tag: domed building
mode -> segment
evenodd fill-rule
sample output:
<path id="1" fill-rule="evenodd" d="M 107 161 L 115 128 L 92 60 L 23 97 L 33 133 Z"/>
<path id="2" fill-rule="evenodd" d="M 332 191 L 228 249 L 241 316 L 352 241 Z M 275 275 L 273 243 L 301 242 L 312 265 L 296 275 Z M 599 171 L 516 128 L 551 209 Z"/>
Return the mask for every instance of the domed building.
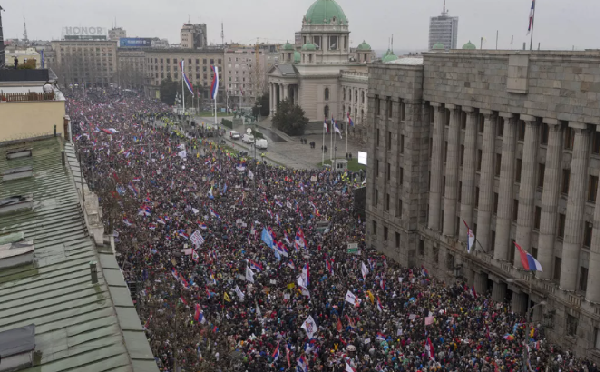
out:
<path id="1" fill-rule="evenodd" d="M 355 125 L 359 126 L 365 117 L 367 104 L 366 98 L 368 81 L 366 64 L 371 62 L 373 53 L 371 46 L 364 41 L 355 48 L 350 48 L 350 39 L 349 20 L 341 6 L 334 0 L 316 0 L 308 9 L 302 20 L 301 29 L 296 36 L 296 45 L 287 44 L 281 45 L 278 64 L 272 67 L 268 74 L 271 114 L 275 113 L 279 102 L 288 99 L 302 107 L 311 123 L 319 123 L 309 127 L 309 132 L 311 129 L 322 130 L 323 121 L 335 118 L 339 125 L 347 121 L 348 114 Z"/>

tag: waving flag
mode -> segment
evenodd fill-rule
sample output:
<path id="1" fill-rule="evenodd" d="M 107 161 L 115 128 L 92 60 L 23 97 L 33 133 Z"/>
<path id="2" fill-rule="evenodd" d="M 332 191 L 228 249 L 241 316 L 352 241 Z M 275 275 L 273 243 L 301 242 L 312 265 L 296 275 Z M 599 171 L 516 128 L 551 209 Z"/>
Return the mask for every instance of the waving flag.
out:
<path id="1" fill-rule="evenodd" d="M 346 362 L 345 372 L 356 372 L 356 368 L 355 368 L 351 366 Z"/>
<path id="2" fill-rule="evenodd" d="M 287 264 L 287 266 L 293 270 L 297 269 L 296 268 L 293 261 L 291 260 L 293 259 L 290 259 Z"/>
<path id="3" fill-rule="evenodd" d="M 318 327 L 312 316 L 309 315 L 308 317 L 302 325 L 301 328 L 306 330 L 309 339 L 312 339 L 314 335 L 318 331 Z"/>
<path id="4" fill-rule="evenodd" d="M 214 74 L 213 79 L 211 85 L 211 91 L 210 89 L 211 94 L 211 98 L 216 101 L 217 96 L 218 92 L 219 82 L 219 77 L 218 66 L 213 65 L 212 64 L 211 69 Z"/>
<path id="5" fill-rule="evenodd" d="M 303 354 L 297 361 L 298 365 L 298 371 L 296 372 L 308 372 L 308 363 L 306 358 Z"/>
<path id="6" fill-rule="evenodd" d="M 308 289 L 309 281 L 309 268 L 308 263 L 306 263 L 302 270 L 302 276 L 305 280 L 305 282 Z"/>
<path id="7" fill-rule="evenodd" d="M 463 221 L 467 229 L 467 252 L 470 253 L 471 253 L 474 248 L 474 241 L 475 239 L 473 231 L 472 231 L 464 220 Z"/>
<path id="8" fill-rule="evenodd" d="M 262 265 L 252 260 L 249 260 L 249 264 L 251 268 L 258 271 L 262 271 L 263 269 Z"/>
<path id="9" fill-rule="evenodd" d="M 127 227 L 128 225 L 128 227 L 133 225 L 133 223 L 127 218 L 123 218 L 123 222 Z"/>
<path id="10" fill-rule="evenodd" d="M 532 32 L 534 23 L 535 4 L 535 0 L 532 0 L 531 10 L 530 12 L 529 21 L 529 25 L 527 35 L 528 35 Z"/>
<path id="11" fill-rule="evenodd" d="M 254 283 L 254 273 L 250 269 L 248 266 L 246 269 L 246 280 L 250 282 L 250 283 Z"/>
<path id="12" fill-rule="evenodd" d="M 347 114 L 348 123 L 352 128 L 354 125 L 354 123 L 350 116 L 349 111 Z"/>
<path id="13" fill-rule="evenodd" d="M 166 223 L 166 221 L 164 219 L 160 218 L 159 219 L 158 217 L 157 222 L 162 224 L 165 225 Z"/>
<path id="14" fill-rule="evenodd" d="M 272 363 L 273 364 L 278 360 L 279 354 L 278 345 L 272 355 L 273 360 Z"/>
<path id="15" fill-rule="evenodd" d="M 329 275 L 334 276 L 334 272 L 333 267 L 330 262 L 330 260 L 326 259 L 326 263 L 327 271 L 331 274 Z"/>
<path id="16" fill-rule="evenodd" d="M 345 301 L 350 303 L 354 305 L 356 304 L 356 296 L 349 290 L 347 290 L 346 297 L 345 296 Z"/>
<path id="17" fill-rule="evenodd" d="M 341 139 L 342 139 L 342 135 L 340 130 L 337 124 L 338 123 L 334 121 L 332 117 L 332 121 L 334 125 L 334 128 L 335 132 L 339 134 L 340 138 Z"/>
<path id="18" fill-rule="evenodd" d="M 211 208 L 210 211 L 210 215 L 219 219 L 220 219 L 220 215 L 218 214 Z"/>
<path id="19" fill-rule="evenodd" d="M 204 223 L 200 223 L 199 225 L 200 229 L 205 230 L 208 228 L 206 224 Z"/>
<path id="20" fill-rule="evenodd" d="M 245 297 L 244 293 L 241 291 L 238 285 L 236 285 L 235 291 L 240 301 L 244 301 Z"/>
<path id="21" fill-rule="evenodd" d="M 277 250 L 278 248 L 279 253 L 286 257 L 290 256 L 289 255 L 289 252 L 287 246 L 281 241 L 279 241 L 277 245 Z"/>
<path id="22" fill-rule="evenodd" d="M 194 97 L 193 87 L 187 76 L 184 71 L 184 59 L 182 59 L 180 63 L 182 78 L 185 84 L 193 97 Z"/>
<path id="23" fill-rule="evenodd" d="M 203 316 L 202 311 L 199 304 L 195 304 L 195 309 L 194 320 L 198 322 L 203 322 Z"/>
<path id="24" fill-rule="evenodd" d="M 196 262 L 197 264 L 199 261 L 199 257 L 198 253 L 194 250 L 193 252 L 192 250 L 192 260 Z"/>
<path id="25" fill-rule="evenodd" d="M 427 338 L 425 347 L 426 351 L 426 356 L 433 360 L 435 358 L 434 355 L 434 347 L 430 339 L 431 338 Z"/>
<path id="26" fill-rule="evenodd" d="M 542 271 L 542 266 L 538 260 L 534 258 L 531 254 L 525 251 L 515 242 L 514 243 L 519 252 L 521 260 L 522 265 L 524 270 L 533 271 Z"/>
<path id="27" fill-rule="evenodd" d="M 273 247 L 273 239 L 266 228 L 263 228 L 261 235 L 261 239 L 268 247 L 272 249 Z"/>
<path id="28" fill-rule="evenodd" d="M 378 311 L 381 312 L 383 311 L 383 308 L 381 303 L 379 297 L 377 297 L 377 301 L 376 306 Z"/>
<path id="29" fill-rule="evenodd" d="M 329 133 L 329 130 L 326 119 L 324 122 L 324 131 L 327 133 Z"/>
<path id="30" fill-rule="evenodd" d="M 365 278 L 366 280 L 366 276 L 368 272 L 368 270 L 365 264 L 363 263 L 365 262 L 361 262 L 361 272 L 364 280 Z"/>

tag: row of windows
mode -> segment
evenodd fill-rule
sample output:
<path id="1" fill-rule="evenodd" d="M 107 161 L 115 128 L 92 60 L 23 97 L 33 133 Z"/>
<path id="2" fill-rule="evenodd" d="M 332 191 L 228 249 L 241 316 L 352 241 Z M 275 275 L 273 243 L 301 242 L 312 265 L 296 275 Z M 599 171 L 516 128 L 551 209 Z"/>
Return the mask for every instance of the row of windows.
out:
<path id="1" fill-rule="evenodd" d="M 146 62 L 151 63 L 158 64 L 160 59 L 160 63 L 162 64 L 165 59 L 161 58 L 154 58 L 154 62 L 152 62 L 152 58 L 148 58 Z M 210 65 L 214 65 L 214 59 L 208 59 L 204 58 L 206 59 L 202 59 L 202 64 L 206 65 L 208 60 Z M 181 60 L 176 59 L 178 58 L 173 58 L 173 64 L 177 65 Z M 171 64 L 171 58 L 166 58 L 166 64 Z M 195 64 L 200 64 L 200 59 L 195 59 Z M 188 60 L 188 64 L 192 64 L 193 59 L 189 58 Z M 217 59 L 218 65 L 221 65 L 222 61 L 221 59 Z"/>
<path id="2" fill-rule="evenodd" d="M 353 100 L 352 95 L 352 89 L 350 88 L 348 88 L 348 100 L 351 101 Z M 366 100 L 365 92 L 363 91 L 361 91 L 361 102 L 364 104 Z M 345 86 L 343 89 L 343 99 L 344 101 L 347 100 L 347 92 Z M 356 89 L 354 92 L 354 102 L 358 102 L 358 92 Z"/>
<path id="3" fill-rule="evenodd" d="M 376 115 L 382 115 L 382 105 L 384 108 L 385 118 L 393 118 L 394 112 L 394 101 L 392 101 L 390 96 L 386 97 L 386 99 L 382 100 L 376 95 L 375 102 L 375 111 Z M 404 101 L 400 99 L 399 104 L 399 109 L 400 121 L 405 121 L 406 115 L 406 106 Z M 377 136 L 377 143 L 379 143 L 379 136 Z M 381 104 L 383 100 L 383 105 Z"/>

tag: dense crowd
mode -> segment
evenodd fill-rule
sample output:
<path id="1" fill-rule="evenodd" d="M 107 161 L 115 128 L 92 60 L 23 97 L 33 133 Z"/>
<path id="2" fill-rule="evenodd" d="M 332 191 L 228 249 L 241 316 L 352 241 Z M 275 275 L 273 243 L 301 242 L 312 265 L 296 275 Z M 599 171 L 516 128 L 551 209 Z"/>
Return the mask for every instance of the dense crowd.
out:
<path id="1" fill-rule="evenodd" d="M 360 183 L 353 174 L 322 170 L 300 171 L 241 158 L 229 149 L 204 136 L 210 125 L 198 123 L 193 136 L 178 128 L 176 117 L 161 103 L 135 96 L 123 97 L 117 90 L 93 95 L 77 94 L 68 98 L 67 105 L 89 184 L 99 194 L 107 229 L 113 233 L 124 278 L 134 287 L 138 309 L 156 362 L 162 371 L 222 371 L 521 371 L 525 359 L 529 371 L 597 371 L 596 366 L 546 342 L 540 325 L 533 324 L 529 334 L 522 314 L 513 314 L 508 303 L 494 303 L 486 293 L 477 293 L 462 282 L 448 283 L 431 278 L 425 268 L 403 268 L 365 245 L 365 225 L 354 209 L 353 191 Z M 523 358 L 523 339 L 528 344 Z"/>

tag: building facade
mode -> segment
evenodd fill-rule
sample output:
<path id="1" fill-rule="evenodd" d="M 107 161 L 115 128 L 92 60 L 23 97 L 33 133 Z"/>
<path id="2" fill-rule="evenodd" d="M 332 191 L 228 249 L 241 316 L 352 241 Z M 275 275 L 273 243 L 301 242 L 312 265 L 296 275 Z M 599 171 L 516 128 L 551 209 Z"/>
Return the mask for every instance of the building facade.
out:
<path id="1" fill-rule="evenodd" d="M 429 33 L 429 50 L 434 49 L 434 44 L 443 44 L 445 50 L 457 48 L 458 17 L 449 16 L 447 11 L 444 11 L 441 15 L 432 17 L 430 18 Z"/>
<path id="2" fill-rule="evenodd" d="M 366 92 L 367 88 L 367 63 L 371 61 L 372 55 L 371 47 L 365 41 L 358 46 L 351 57 L 348 20 L 342 8 L 333 0 L 318 0 L 312 4 L 303 18 L 301 31 L 295 37 L 296 43 L 300 42 L 302 46 L 298 48 L 288 42 L 280 48 L 278 64 L 271 69 L 268 79 L 270 98 L 270 111 L 274 114 L 280 101 L 288 99 L 302 107 L 310 122 L 321 123 L 334 117 L 341 124 L 346 121 L 348 110 L 354 110 L 351 115 L 357 112 L 366 112 L 366 103 L 359 109 L 359 101 L 350 103 L 350 93 L 345 94 L 348 102 L 344 102 L 344 91 Z M 352 117 L 353 122 L 358 126 L 361 124 L 360 119 Z M 318 129 L 323 129 L 321 124 Z"/>
<path id="3" fill-rule="evenodd" d="M 108 30 L 108 36 L 109 40 L 118 42 L 121 38 L 126 38 L 126 30 L 120 27 L 113 27 L 112 29 Z"/>
<path id="4" fill-rule="evenodd" d="M 188 49 L 195 49 L 204 48 L 208 46 L 207 39 L 207 28 L 206 24 L 184 24 L 181 29 L 181 48 Z"/>
<path id="5" fill-rule="evenodd" d="M 494 301 L 510 301 L 515 312 L 526 312 L 529 305 L 542 304 L 532 309 L 534 321 L 542 324 L 549 339 L 582 355 L 596 359 L 600 357 L 600 198 L 598 190 L 600 173 L 600 69 L 600 52 L 527 52 L 456 50 L 449 53 L 428 53 L 421 64 L 373 64 L 370 68 L 368 102 L 369 147 L 367 195 L 367 242 L 407 266 L 425 265 L 435 275 L 449 282 L 456 278 L 463 278 L 479 292 L 491 291 Z M 542 266 L 533 279 L 523 268 L 515 243 L 536 257 Z M 469 254 L 466 247 L 467 233 L 466 224 L 473 230 L 477 242 Z"/>
<path id="6" fill-rule="evenodd" d="M 181 82 L 181 69 L 179 63 L 182 59 L 185 61 L 184 66 L 187 76 L 195 89 L 199 90 L 202 98 L 207 99 L 209 98 L 210 85 L 212 81 L 212 74 L 211 65 L 215 65 L 219 67 L 219 71 L 223 72 L 224 51 L 220 49 L 146 49 L 144 52 L 144 69 L 146 77 L 146 92 L 149 96 L 159 98 L 160 96 L 160 85 L 163 80 L 169 78 L 174 81 Z M 218 97 L 219 102 L 223 102 L 224 92 L 224 82 L 228 80 L 226 74 L 221 73 L 220 77 L 219 86 L 220 91 Z"/>
<path id="7" fill-rule="evenodd" d="M 145 54 L 143 49 L 137 48 L 117 48 L 117 57 L 118 67 L 115 81 L 121 88 L 136 89 L 143 89 L 145 81 Z"/>
<path id="8" fill-rule="evenodd" d="M 70 41 L 65 40 L 61 41 L 52 41 L 51 43 L 54 54 L 52 61 L 47 61 L 50 68 L 52 68 L 59 78 L 65 84 L 84 84 L 89 87 L 94 86 L 107 86 L 115 81 L 117 70 L 117 41 L 106 41 L 80 40 Z"/>

